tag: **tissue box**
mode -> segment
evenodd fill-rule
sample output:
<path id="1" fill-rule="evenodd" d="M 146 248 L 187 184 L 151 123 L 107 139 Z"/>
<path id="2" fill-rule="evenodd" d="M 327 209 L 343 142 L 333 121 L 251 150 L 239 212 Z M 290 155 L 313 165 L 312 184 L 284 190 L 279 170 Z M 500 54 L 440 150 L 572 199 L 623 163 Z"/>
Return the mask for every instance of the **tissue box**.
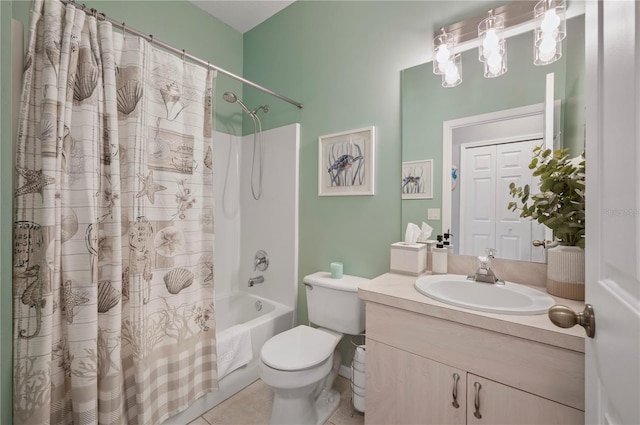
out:
<path id="1" fill-rule="evenodd" d="M 393 272 L 414 275 L 418 275 L 426 271 L 427 265 L 427 245 L 423 244 L 406 244 L 403 242 L 399 242 L 391 244 L 390 263 L 390 270 Z"/>

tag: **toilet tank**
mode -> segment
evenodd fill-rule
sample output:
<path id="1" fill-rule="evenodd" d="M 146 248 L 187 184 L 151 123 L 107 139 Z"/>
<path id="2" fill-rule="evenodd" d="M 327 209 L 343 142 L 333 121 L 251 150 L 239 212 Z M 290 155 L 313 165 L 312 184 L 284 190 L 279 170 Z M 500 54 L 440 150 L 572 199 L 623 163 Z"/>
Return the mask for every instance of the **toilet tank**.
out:
<path id="1" fill-rule="evenodd" d="M 332 279 L 330 273 L 324 272 L 318 272 L 304 277 L 303 281 L 306 288 L 307 303 L 309 320 L 315 325 L 347 334 L 355 335 L 363 332 L 365 328 L 365 312 L 364 303 L 358 296 L 357 290 L 359 285 L 369 281 L 369 279 L 353 276 L 345 275 L 340 279 Z"/>

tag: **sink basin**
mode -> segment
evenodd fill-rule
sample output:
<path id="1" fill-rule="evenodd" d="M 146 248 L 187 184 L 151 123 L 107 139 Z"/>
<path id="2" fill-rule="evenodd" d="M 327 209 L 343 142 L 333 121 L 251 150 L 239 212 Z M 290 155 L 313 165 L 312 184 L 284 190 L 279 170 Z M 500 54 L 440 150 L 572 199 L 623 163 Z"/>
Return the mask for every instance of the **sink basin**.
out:
<path id="1" fill-rule="evenodd" d="M 529 287 L 511 282 L 505 282 L 505 285 L 492 284 L 473 281 L 462 275 L 432 275 L 418 278 L 414 284 L 417 291 L 433 299 L 449 304 L 474 310 L 494 313 L 516 315 L 531 315 L 547 313 L 548 309 L 555 304 L 554 299 L 545 293 Z"/>

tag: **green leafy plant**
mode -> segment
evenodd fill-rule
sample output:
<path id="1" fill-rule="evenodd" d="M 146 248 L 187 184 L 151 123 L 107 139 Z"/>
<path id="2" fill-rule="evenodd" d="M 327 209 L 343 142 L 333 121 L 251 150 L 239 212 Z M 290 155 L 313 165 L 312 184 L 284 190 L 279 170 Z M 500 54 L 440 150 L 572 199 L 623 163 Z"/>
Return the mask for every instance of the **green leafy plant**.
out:
<path id="1" fill-rule="evenodd" d="M 585 240 L 585 158 L 583 152 L 579 161 L 573 160 L 567 155 L 568 149 L 557 150 L 553 153 L 551 149 L 543 150 L 542 145 L 533 149 L 534 156 L 528 167 L 534 170 L 533 177 L 540 177 L 540 192 L 532 195 L 530 186 L 518 187 L 512 182 L 509 187 L 511 196 L 517 200 L 508 204 L 508 209 L 512 211 L 521 210 L 520 217 L 529 218 L 542 224 L 553 230 L 555 238 L 569 246 L 578 246 L 584 248 Z"/>

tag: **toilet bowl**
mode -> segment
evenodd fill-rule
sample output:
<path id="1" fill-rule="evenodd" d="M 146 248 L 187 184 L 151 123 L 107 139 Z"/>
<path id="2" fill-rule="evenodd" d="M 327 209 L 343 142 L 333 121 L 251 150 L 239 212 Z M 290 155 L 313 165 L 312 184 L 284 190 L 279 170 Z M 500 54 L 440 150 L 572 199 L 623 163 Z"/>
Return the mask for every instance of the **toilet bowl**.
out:
<path id="1" fill-rule="evenodd" d="M 309 308 L 309 321 L 320 327 L 301 325 L 272 337 L 262 346 L 258 375 L 275 392 L 271 416 L 271 424 L 313 425 L 325 423 L 337 408 L 340 402 L 340 394 L 332 386 L 341 364 L 341 356 L 335 349 L 343 334 L 358 334 L 364 330 L 364 305 L 357 295 L 357 286 L 369 279 L 345 275 L 340 279 L 331 279 L 329 273 L 319 272 L 304 278 L 307 294 L 307 304 Z"/>
<path id="2" fill-rule="evenodd" d="M 323 329 L 317 329 L 301 325 L 290 330 L 277 335 L 269 340 L 263 347 L 259 367 L 259 377 L 274 390 L 274 399 L 271 416 L 271 424 L 307 424 L 312 425 L 324 423 L 339 405 L 340 395 L 331 388 L 340 366 L 340 356 L 334 352 L 342 334 Z"/>

